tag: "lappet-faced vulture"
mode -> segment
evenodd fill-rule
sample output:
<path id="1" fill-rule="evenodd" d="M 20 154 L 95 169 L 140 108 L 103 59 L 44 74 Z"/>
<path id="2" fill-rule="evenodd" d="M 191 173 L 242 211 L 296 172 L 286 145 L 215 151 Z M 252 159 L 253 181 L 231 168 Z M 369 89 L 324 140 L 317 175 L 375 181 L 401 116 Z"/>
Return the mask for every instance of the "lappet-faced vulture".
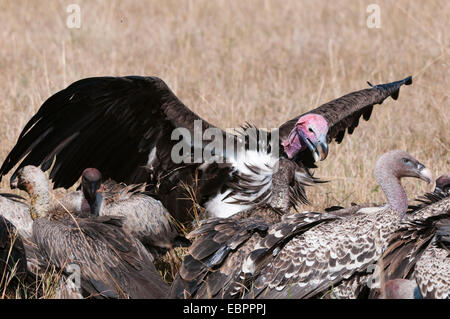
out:
<path id="1" fill-rule="evenodd" d="M 148 182 L 150 190 L 179 222 L 192 221 L 192 197 L 185 186 L 191 187 L 195 192 L 196 202 L 206 209 L 208 216 L 225 217 L 269 200 L 272 174 L 278 158 L 287 158 L 296 163 L 296 170 L 303 195 L 302 201 L 306 202 L 303 185 L 312 178 L 308 169 L 316 166 L 314 162 L 325 159 L 328 151 L 328 144 L 333 140 L 341 142 L 347 130 L 350 135 L 359 123 L 360 116 L 368 120 L 375 104 L 380 104 L 390 96 L 397 100 L 400 87 L 412 83 L 411 77 L 395 82 L 375 86 L 351 93 L 322 105 L 283 124 L 276 130 L 268 132 L 247 127 L 244 134 L 228 134 L 203 120 L 183 104 L 163 81 L 156 77 L 127 76 L 123 77 L 101 77 L 82 79 L 47 99 L 38 111 L 25 126 L 16 143 L 0 169 L 0 177 L 6 174 L 16 165 L 20 163 L 19 168 L 29 165 L 41 166 L 44 172 L 52 167 L 50 175 L 56 187 L 70 187 L 79 179 L 84 169 L 94 167 L 100 170 L 104 177 L 128 184 Z M 196 144 L 196 124 L 200 133 L 201 142 Z"/>

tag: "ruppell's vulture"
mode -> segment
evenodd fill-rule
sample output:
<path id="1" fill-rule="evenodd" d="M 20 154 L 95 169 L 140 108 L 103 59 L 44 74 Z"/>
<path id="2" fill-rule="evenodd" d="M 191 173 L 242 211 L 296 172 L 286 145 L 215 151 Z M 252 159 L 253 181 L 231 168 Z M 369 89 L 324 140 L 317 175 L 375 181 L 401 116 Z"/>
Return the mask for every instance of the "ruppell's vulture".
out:
<path id="1" fill-rule="evenodd" d="M 450 187 L 450 180 L 446 179 L 447 175 L 437 179 L 436 187 L 433 193 L 428 193 L 419 198 L 420 204 L 415 206 L 411 206 L 399 228 L 390 238 L 388 247 L 378 262 L 381 272 L 381 286 L 379 291 L 373 291 L 372 296 L 380 294 L 381 298 L 403 298 L 403 294 L 389 296 L 392 283 L 410 281 L 409 287 L 414 287 L 415 296 L 419 295 L 425 298 L 437 298 L 442 299 L 449 298 L 450 288 L 450 256 L 449 252 L 450 234 L 450 192 L 441 191 Z M 404 284 L 404 293 L 408 293 Z"/>
<path id="2" fill-rule="evenodd" d="M 399 150 L 386 153 L 378 159 L 375 170 L 375 175 L 387 198 L 387 206 L 370 209 L 366 208 L 354 213 L 339 216 L 328 213 L 320 220 L 307 216 L 302 220 L 302 214 L 287 215 L 281 222 L 268 226 L 263 236 L 251 243 L 251 247 L 243 252 L 239 259 L 222 261 L 216 257 L 221 254 L 208 255 L 207 244 L 203 246 L 204 250 L 203 254 L 187 256 L 180 270 L 180 278 L 187 267 L 185 278 L 191 279 L 195 276 L 189 277 L 190 272 L 199 273 L 196 263 L 191 263 L 192 259 L 207 261 L 212 258 L 221 262 L 218 270 L 211 267 L 210 271 L 212 279 L 217 274 L 231 272 L 236 279 L 227 291 L 220 293 L 223 297 L 236 296 L 250 298 L 305 298 L 326 296 L 328 291 L 333 286 L 333 295 L 339 298 L 357 298 L 361 287 L 370 279 L 371 273 L 367 272 L 370 265 L 374 265 L 387 247 L 389 237 L 397 228 L 408 207 L 406 194 L 399 180 L 402 177 L 415 177 L 430 182 L 432 173 L 408 153 Z M 229 232 L 224 225 L 215 229 L 218 234 L 210 233 L 214 238 L 224 238 L 240 231 Z M 199 285 L 203 287 L 204 283 L 195 281 L 184 285 L 187 292 Z M 201 245 L 195 239 L 191 249 Z M 228 246 L 216 248 L 219 253 Z M 211 279 L 210 287 L 216 287 Z M 239 250 L 240 246 L 231 248 Z"/>
<path id="3" fill-rule="evenodd" d="M 102 183 L 102 176 L 101 172 L 94 168 L 88 168 L 82 173 L 81 190 L 69 193 L 60 200 L 58 207 L 54 207 L 53 211 L 66 209 L 70 207 L 80 214 L 88 213 L 88 215 L 99 216 L 117 216 L 124 217 L 123 228 L 133 236 L 141 241 L 147 249 L 151 252 L 154 257 L 159 256 L 171 248 L 190 245 L 190 242 L 178 231 L 173 218 L 164 207 L 161 202 L 148 195 L 144 190 L 146 184 L 127 185 L 109 180 Z"/>
<path id="4" fill-rule="evenodd" d="M 269 200 L 272 175 L 278 158 L 287 158 L 296 163 L 297 178 L 311 180 L 309 169 L 315 167 L 314 161 L 326 159 L 329 144 L 333 139 L 341 143 L 346 131 L 352 134 L 361 116 L 368 121 L 375 104 L 380 104 L 390 96 L 397 100 L 400 86 L 412 84 L 412 77 L 395 82 L 375 86 L 351 93 L 320 106 L 281 125 L 279 129 L 267 132 L 246 126 L 243 134 L 228 134 L 203 120 L 183 104 L 163 81 L 156 77 L 127 76 L 123 77 L 101 77 L 82 79 L 47 99 L 38 111 L 25 126 L 13 148 L 0 168 L 0 177 L 6 174 L 16 165 L 20 163 L 19 168 L 29 165 L 41 166 L 44 172 L 52 167 L 50 175 L 56 187 L 70 187 L 78 180 L 85 168 L 94 167 L 100 170 L 104 177 L 128 184 L 147 182 L 150 190 L 179 222 L 192 221 L 192 200 L 187 188 L 194 189 L 196 196 L 196 202 L 206 209 L 207 217 L 226 217 Z M 202 138 L 201 143 L 194 143 L 197 124 Z M 307 202 L 301 180 L 302 202 Z M 182 155 L 174 160 L 174 155 Z"/>
<path id="5" fill-rule="evenodd" d="M 80 283 L 83 293 L 89 297 L 98 298 L 163 298 L 167 296 L 169 286 L 161 278 L 152 262 L 152 257 L 138 240 L 123 231 L 122 226 L 123 218 L 112 216 L 106 216 L 83 218 L 76 218 L 72 216 L 60 216 L 55 220 L 48 215 L 49 203 L 49 186 L 46 176 L 39 168 L 32 166 L 25 166 L 18 171 L 11 185 L 25 191 L 30 195 L 31 201 L 30 212 L 33 219 L 33 240 L 46 261 L 69 274 L 79 268 Z"/>

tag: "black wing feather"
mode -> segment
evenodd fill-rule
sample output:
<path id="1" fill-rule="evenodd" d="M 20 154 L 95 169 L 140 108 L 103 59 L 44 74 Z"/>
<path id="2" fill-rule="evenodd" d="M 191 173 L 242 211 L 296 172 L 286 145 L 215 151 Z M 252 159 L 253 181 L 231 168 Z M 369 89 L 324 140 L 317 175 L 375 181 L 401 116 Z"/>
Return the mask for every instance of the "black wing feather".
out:
<path id="1" fill-rule="evenodd" d="M 174 128 L 185 127 L 192 132 L 195 120 L 202 119 L 187 108 L 173 93 L 163 81 L 155 77 L 127 76 L 129 77 L 100 77 L 83 79 L 72 84 L 65 89 L 51 96 L 25 126 L 15 146 L 9 154 L 0 169 L 0 177 L 6 174 L 23 159 L 19 167 L 30 165 L 41 166 L 46 171 L 55 162 L 50 175 L 56 187 L 70 187 L 76 182 L 85 168 L 94 167 L 100 169 L 105 177 L 130 184 L 137 181 L 133 178 L 143 171 L 141 167 L 147 163 L 149 152 L 156 146 L 158 152 L 157 157 L 166 170 L 176 165 L 170 160 L 170 150 L 176 142 L 169 139 Z M 203 128 L 211 127 L 209 123 L 202 121 Z"/>
<path id="2" fill-rule="evenodd" d="M 280 140 L 286 139 L 298 120 L 300 116 L 310 113 L 318 114 L 324 116 L 328 123 L 329 130 L 327 138 L 330 142 L 334 139 L 339 143 L 343 140 L 346 128 L 351 135 L 354 129 L 358 124 L 359 118 L 363 115 L 364 120 L 369 120 L 374 104 L 381 104 L 384 100 L 390 96 L 395 100 L 398 98 L 399 90 L 402 85 L 408 85 L 412 84 L 412 77 L 410 76 L 402 80 L 390 83 L 377 85 L 370 88 L 350 93 L 346 95 L 324 104 L 283 124 L 280 128 Z"/>

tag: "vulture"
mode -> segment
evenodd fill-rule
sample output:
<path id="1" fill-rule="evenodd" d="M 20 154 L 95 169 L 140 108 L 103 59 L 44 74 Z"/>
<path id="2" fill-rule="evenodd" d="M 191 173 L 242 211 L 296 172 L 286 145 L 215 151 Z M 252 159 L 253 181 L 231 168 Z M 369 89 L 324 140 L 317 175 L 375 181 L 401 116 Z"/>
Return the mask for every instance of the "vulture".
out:
<path id="1" fill-rule="evenodd" d="M 300 233 L 318 223 L 335 218 L 335 216 L 325 213 L 306 212 L 294 214 L 290 214 L 290 210 L 298 200 L 300 195 L 295 182 L 294 163 L 287 159 L 280 159 L 279 168 L 273 177 L 273 194 L 268 202 L 253 207 L 226 218 L 216 217 L 201 221 L 201 226 L 188 235 L 195 239 L 189 250 L 189 254 L 185 256 L 182 264 L 171 288 L 170 298 L 231 298 L 235 296 L 234 290 L 236 286 L 240 288 L 239 268 L 247 256 L 254 248 L 271 230 L 273 225 L 277 225 L 285 235 Z"/>
<path id="2" fill-rule="evenodd" d="M 10 288 L 23 281 L 27 274 L 27 266 L 26 255 L 23 243 L 18 231 L 14 225 L 6 218 L 0 215 L 0 297 L 6 288 Z"/>
<path id="3" fill-rule="evenodd" d="M 36 244 L 39 251 L 48 263 L 53 265 L 67 274 L 78 268 L 82 290 L 88 297 L 99 298 L 163 298 L 167 296 L 169 286 L 161 278 L 152 262 L 152 257 L 138 240 L 123 231 L 123 219 L 116 216 L 105 216 L 82 218 L 76 218 L 72 216 L 49 216 L 49 185 L 46 176 L 39 168 L 32 166 L 25 166 L 18 171 L 15 178 L 12 182 L 12 188 L 16 187 L 27 192 L 31 198 L 30 213 L 33 220 L 32 231 L 33 240 Z"/>
<path id="4" fill-rule="evenodd" d="M 450 256 L 449 252 L 450 234 L 450 195 L 448 191 L 450 184 L 449 175 L 444 175 L 436 180 L 436 187 L 433 193 L 427 193 L 419 199 L 420 205 L 411 206 L 397 231 L 391 237 L 387 248 L 378 263 L 381 270 L 381 288 L 370 293 L 372 297 L 379 295 L 383 298 L 406 298 L 404 294 L 390 295 L 389 291 L 391 282 L 410 282 L 408 287 L 414 287 L 415 295 L 425 298 L 445 299 L 450 297 Z"/>
<path id="5" fill-rule="evenodd" d="M 202 298 L 207 295 L 220 298 L 297 298 L 324 297 L 332 286 L 333 295 L 340 298 L 356 298 L 360 292 L 357 288 L 370 279 L 369 266 L 375 264 L 387 246 L 389 236 L 395 231 L 408 208 L 407 196 L 400 182 L 401 177 L 413 177 L 421 179 L 429 183 L 431 179 L 431 171 L 405 151 L 395 150 L 384 154 L 376 161 L 375 176 L 388 200 L 385 206 L 333 215 L 333 212 L 288 214 L 266 223 L 258 223 L 255 219 L 244 216 L 242 220 L 236 220 L 238 215 L 223 220 L 209 219 L 198 229 L 191 234 L 196 237 L 180 269 L 179 275 L 173 285 L 171 295 L 177 297 L 197 297 Z M 234 282 L 228 283 L 223 279 L 227 277 Z M 251 217 L 256 215 L 253 211 Z"/>
<path id="6" fill-rule="evenodd" d="M 99 170 L 92 168 L 88 168 L 82 172 L 81 190 L 69 193 L 62 198 L 58 206 L 63 209 L 71 208 L 79 214 L 85 214 L 99 216 L 119 216 L 124 218 L 123 229 L 143 243 L 145 247 L 151 251 L 153 255 L 159 255 L 169 249 L 180 246 L 187 246 L 191 243 L 179 233 L 172 217 L 159 201 L 150 196 L 141 189 L 146 185 L 126 185 L 117 183 L 109 179 L 102 184 L 102 175 Z M 57 211 L 58 207 L 53 207 L 53 211 Z"/>
<path id="7" fill-rule="evenodd" d="M 284 158 L 296 163 L 295 169 L 302 194 L 301 202 L 308 203 L 304 191 L 304 180 L 320 181 L 312 178 L 309 168 L 315 168 L 315 162 L 326 158 L 330 141 L 341 142 L 346 132 L 352 134 L 362 116 L 365 120 L 369 119 L 375 104 L 381 104 L 387 97 L 398 98 L 400 86 L 412 84 L 412 77 L 390 83 L 376 85 L 338 98 L 290 120 L 270 132 L 246 124 L 237 134 L 228 133 L 203 120 L 180 101 L 163 80 L 155 77 L 127 76 L 123 77 L 96 77 L 79 80 L 48 98 L 23 129 L 15 145 L 0 168 L 0 178 L 18 164 L 18 169 L 28 165 L 40 166 L 44 171 L 51 169 L 50 176 L 56 188 L 61 187 L 69 188 L 79 179 L 85 168 L 94 167 L 100 170 L 105 177 L 128 185 L 145 182 L 149 185 L 147 190 L 164 205 L 177 221 L 182 223 L 191 222 L 196 213 L 193 200 L 206 210 L 206 217 L 228 217 L 238 212 L 269 201 L 272 177 L 278 158 Z M 17 176 L 17 169 L 11 178 Z"/>

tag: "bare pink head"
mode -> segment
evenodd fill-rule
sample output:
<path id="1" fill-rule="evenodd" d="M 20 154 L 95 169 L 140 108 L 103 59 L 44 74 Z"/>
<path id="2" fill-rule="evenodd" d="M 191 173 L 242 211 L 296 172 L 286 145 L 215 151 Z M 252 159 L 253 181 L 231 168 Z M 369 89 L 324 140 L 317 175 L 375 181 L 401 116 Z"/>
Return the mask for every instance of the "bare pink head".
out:
<path id="1" fill-rule="evenodd" d="M 298 119 L 298 121 L 286 140 L 282 142 L 285 152 L 289 159 L 291 159 L 300 152 L 308 149 L 312 154 L 315 161 L 323 160 L 327 157 L 328 151 L 327 137 L 328 129 L 328 124 L 323 116 L 316 114 L 306 114 Z"/>

